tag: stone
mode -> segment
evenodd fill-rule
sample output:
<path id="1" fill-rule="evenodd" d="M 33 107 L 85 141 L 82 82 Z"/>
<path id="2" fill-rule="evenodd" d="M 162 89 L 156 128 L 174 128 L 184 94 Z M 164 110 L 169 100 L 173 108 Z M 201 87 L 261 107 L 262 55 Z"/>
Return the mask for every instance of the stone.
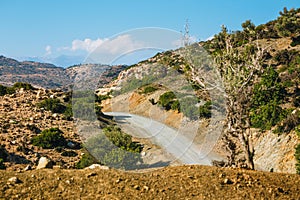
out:
<path id="1" fill-rule="evenodd" d="M 226 178 L 225 180 L 224 178 L 224 184 L 232 184 L 233 183 L 230 179 Z"/>
<path id="2" fill-rule="evenodd" d="M 8 184 L 15 184 L 22 183 L 22 181 L 16 177 L 12 177 L 8 179 Z"/>
<path id="3" fill-rule="evenodd" d="M 137 190 L 140 190 L 140 186 L 139 185 L 135 185 L 133 188 Z"/>
<path id="4" fill-rule="evenodd" d="M 24 169 L 24 171 L 28 171 L 32 169 L 31 165 L 27 165 Z"/>
<path id="5" fill-rule="evenodd" d="M 72 142 L 69 142 L 68 141 L 67 146 L 71 148 L 75 148 L 76 145 Z"/>
<path id="6" fill-rule="evenodd" d="M 96 169 L 94 168 L 100 169 L 107 170 L 110 168 L 108 166 L 104 166 L 97 164 L 94 164 L 90 165 L 91 166 L 84 168 L 87 169 Z"/>
<path id="7" fill-rule="evenodd" d="M 51 161 L 45 157 L 41 157 L 39 160 L 38 165 L 36 169 L 53 168 L 53 165 Z"/>

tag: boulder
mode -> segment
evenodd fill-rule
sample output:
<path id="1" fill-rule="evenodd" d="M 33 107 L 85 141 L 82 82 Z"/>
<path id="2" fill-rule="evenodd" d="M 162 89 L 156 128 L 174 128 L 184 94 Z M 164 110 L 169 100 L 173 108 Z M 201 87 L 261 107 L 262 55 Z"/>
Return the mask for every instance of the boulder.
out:
<path id="1" fill-rule="evenodd" d="M 100 169 L 107 170 L 110 168 L 108 166 L 104 166 L 99 164 L 94 164 L 90 165 L 91 166 L 84 168 L 87 169 L 97 169 L 95 168 Z"/>
<path id="2" fill-rule="evenodd" d="M 52 161 L 45 157 L 41 157 L 39 160 L 38 165 L 36 169 L 53 168 L 53 165 Z"/>

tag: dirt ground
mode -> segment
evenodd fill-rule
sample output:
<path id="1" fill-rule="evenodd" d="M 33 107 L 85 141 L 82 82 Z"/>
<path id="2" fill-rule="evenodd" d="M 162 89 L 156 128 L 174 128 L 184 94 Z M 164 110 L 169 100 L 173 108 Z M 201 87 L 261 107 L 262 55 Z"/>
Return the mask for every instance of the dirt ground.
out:
<path id="1" fill-rule="evenodd" d="M 124 172 L 111 169 L 107 170 L 99 169 L 70 170 L 54 169 L 47 169 L 22 172 L 6 171 L 0 171 L 0 199 L 105 199 L 208 199 L 300 199 L 300 176 L 293 174 L 283 174 L 220 168 L 205 166 L 183 166 L 181 167 L 171 167 L 161 168 L 154 171 Z M 18 181 L 8 181 L 13 177 L 17 177 Z"/>

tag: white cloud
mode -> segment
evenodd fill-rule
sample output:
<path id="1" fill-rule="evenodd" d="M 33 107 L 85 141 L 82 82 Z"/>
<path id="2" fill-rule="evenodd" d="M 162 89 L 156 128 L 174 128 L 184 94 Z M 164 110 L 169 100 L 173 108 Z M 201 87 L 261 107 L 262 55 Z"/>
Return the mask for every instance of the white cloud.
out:
<path id="1" fill-rule="evenodd" d="M 52 53 L 52 49 L 50 45 L 47 45 L 45 48 L 46 54 L 45 52 L 45 56 L 51 55 Z"/>
<path id="2" fill-rule="evenodd" d="M 83 40 L 79 40 L 77 39 L 72 41 L 72 46 L 69 48 L 65 48 L 68 49 L 69 49 L 73 51 L 79 50 L 83 50 L 89 52 L 89 53 L 93 51 L 100 45 L 105 41 L 108 39 L 103 39 L 97 38 L 99 39 L 94 40 L 87 38 Z"/>

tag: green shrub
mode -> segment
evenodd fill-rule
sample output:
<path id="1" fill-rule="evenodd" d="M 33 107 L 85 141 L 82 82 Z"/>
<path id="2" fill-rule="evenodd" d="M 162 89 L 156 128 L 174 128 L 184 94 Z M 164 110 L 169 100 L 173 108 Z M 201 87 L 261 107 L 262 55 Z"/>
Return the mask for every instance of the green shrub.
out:
<path id="1" fill-rule="evenodd" d="M 157 90 L 157 88 L 152 86 L 146 86 L 143 90 L 142 94 L 143 93 L 145 94 L 152 93 Z"/>
<path id="2" fill-rule="evenodd" d="M 167 110 L 170 110 L 172 108 L 172 104 L 175 102 L 176 98 L 175 94 L 173 92 L 169 91 L 170 92 L 167 92 L 163 94 L 159 97 L 158 104 L 160 105 Z"/>
<path id="3" fill-rule="evenodd" d="M 0 86 L 0 96 L 3 96 L 7 94 L 11 94 L 15 93 L 15 89 L 12 87 L 8 87 L 1 85 Z"/>
<path id="4" fill-rule="evenodd" d="M 72 105 L 71 103 L 68 103 L 65 108 L 65 110 L 63 114 L 64 114 L 65 118 L 65 119 L 70 120 L 71 120 L 73 116 Z"/>
<path id="5" fill-rule="evenodd" d="M 35 89 L 32 85 L 28 83 L 18 82 L 14 84 L 13 87 L 14 89 L 18 89 L 23 88 L 26 90 L 31 90 Z"/>
<path id="6" fill-rule="evenodd" d="M 199 118 L 199 108 L 195 105 L 198 103 L 198 99 L 195 97 L 183 97 L 185 98 L 181 98 L 179 102 L 180 102 L 180 112 L 181 112 L 187 117 L 192 120 L 195 120 Z"/>
<path id="7" fill-rule="evenodd" d="M 109 126 L 103 129 L 104 133 L 106 136 L 114 145 L 127 151 L 136 152 L 140 153 L 142 150 L 142 146 L 138 143 L 132 142 L 132 136 L 123 132 L 122 131 L 119 127 L 115 126 Z"/>
<path id="8" fill-rule="evenodd" d="M 48 98 L 50 99 L 46 99 L 37 104 L 38 107 L 40 108 L 44 108 L 46 110 L 50 111 L 54 113 L 64 113 L 66 109 L 66 106 L 65 106 L 61 103 L 59 99 L 58 99 Z"/>
<path id="9" fill-rule="evenodd" d="M 296 170 L 297 174 L 300 174 L 300 144 L 298 144 L 298 146 L 296 148 L 295 157 L 297 162 L 296 165 Z"/>
<path id="10" fill-rule="evenodd" d="M 6 87 L 2 85 L 0 85 L 0 96 L 5 96 L 3 95 L 7 94 L 7 87 Z"/>
<path id="11" fill-rule="evenodd" d="M 292 41 L 290 45 L 293 47 L 299 45 L 300 45 L 300 36 L 296 36 L 298 37 L 292 37 Z"/>
<path id="12" fill-rule="evenodd" d="M 88 167 L 93 164 L 101 164 L 86 150 L 85 151 L 85 152 L 81 158 L 79 162 L 76 163 L 76 168 L 78 169 L 82 169 Z"/>
<path id="13" fill-rule="evenodd" d="M 41 147 L 45 149 L 49 149 L 61 146 L 65 146 L 66 145 L 66 141 L 62 134 L 62 131 L 57 128 L 49 128 L 51 129 L 46 129 L 42 131 L 40 135 L 33 137 L 31 141 L 33 145 Z"/>
<path id="14" fill-rule="evenodd" d="M 142 160 L 139 154 L 135 153 L 131 153 L 122 149 L 118 148 L 116 148 L 106 154 L 105 155 L 103 159 L 103 162 L 105 165 L 120 169 L 124 169 L 128 170 L 137 168 L 136 167 L 136 165 L 139 161 L 141 164 Z"/>
<path id="15" fill-rule="evenodd" d="M 103 164 L 117 168 L 127 169 L 131 169 L 132 167 L 136 167 L 138 162 L 142 162 L 140 152 L 142 151 L 142 147 L 139 143 L 133 142 L 131 136 L 121 131 L 121 129 L 115 126 L 109 126 L 104 128 L 102 133 L 100 133 L 88 139 L 84 145 L 86 149 L 90 152 L 93 157 L 100 161 Z"/>
<path id="16" fill-rule="evenodd" d="M 298 137 L 300 138 L 300 125 L 298 125 L 295 129 L 295 131 Z"/>
<path id="17" fill-rule="evenodd" d="M 202 118 L 210 118 L 212 113 L 211 114 L 212 103 L 211 101 L 207 101 L 205 104 L 199 107 L 199 117 Z"/>
<path id="18" fill-rule="evenodd" d="M 6 169 L 6 167 L 4 163 L 4 161 L 1 157 L 0 160 L 0 169 Z"/>
<path id="19" fill-rule="evenodd" d="M 2 161 L 7 161 L 8 154 L 5 148 L 1 146 L 0 147 L 0 159 L 4 160 Z"/>

